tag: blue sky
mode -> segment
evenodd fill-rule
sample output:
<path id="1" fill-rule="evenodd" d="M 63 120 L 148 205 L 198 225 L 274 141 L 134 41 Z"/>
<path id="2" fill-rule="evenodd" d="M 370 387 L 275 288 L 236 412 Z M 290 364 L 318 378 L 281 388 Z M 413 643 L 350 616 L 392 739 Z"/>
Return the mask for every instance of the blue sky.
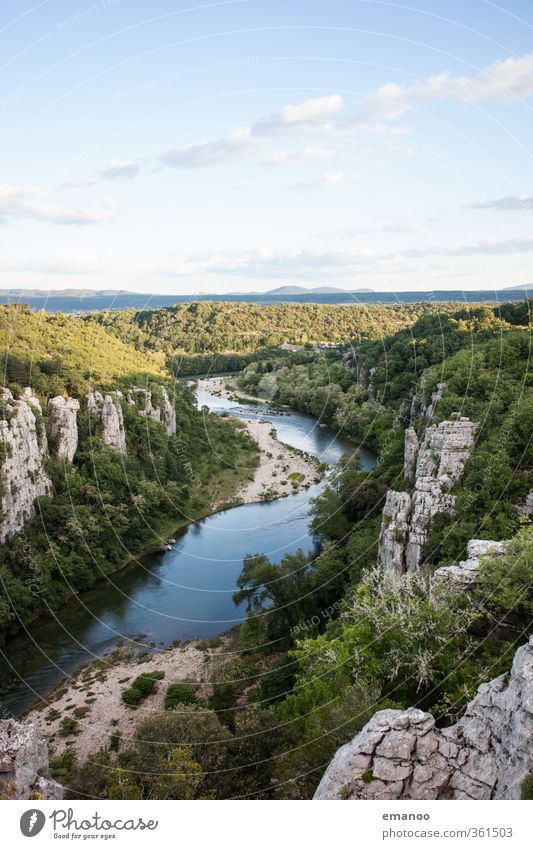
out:
<path id="1" fill-rule="evenodd" d="M 11 2 L 0 8 L 1 61 L 0 90 L 0 240 L 0 288 L 114 288 L 172 294 L 264 290 L 280 285 L 367 287 L 382 291 L 495 288 L 533 281 L 533 167 L 533 10 L 530 0 L 496 3 L 483 0 L 402 3 L 367 0 L 240 0 L 216 3 L 123 0 Z"/>

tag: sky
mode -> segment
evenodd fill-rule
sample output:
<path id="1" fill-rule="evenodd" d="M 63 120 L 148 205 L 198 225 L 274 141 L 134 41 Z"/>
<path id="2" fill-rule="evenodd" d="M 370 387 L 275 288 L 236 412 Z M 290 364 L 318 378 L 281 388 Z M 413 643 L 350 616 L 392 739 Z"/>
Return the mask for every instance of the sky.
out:
<path id="1" fill-rule="evenodd" d="M 0 6 L 0 125 L 0 288 L 76 289 L 121 289 L 148 293 L 185 294 L 263 291 L 282 285 L 322 286 L 383 291 L 494 289 L 533 282 L 533 5 L 530 0 L 460 0 L 234 0 L 207 3 L 194 0 L 40 0 L 6 0 Z"/>

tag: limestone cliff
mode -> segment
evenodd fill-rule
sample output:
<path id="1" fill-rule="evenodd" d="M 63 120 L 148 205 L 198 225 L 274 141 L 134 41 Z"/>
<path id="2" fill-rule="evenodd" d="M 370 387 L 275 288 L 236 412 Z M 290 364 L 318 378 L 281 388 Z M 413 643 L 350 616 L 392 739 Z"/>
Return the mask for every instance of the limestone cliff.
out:
<path id="1" fill-rule="evenodd" d="M 43 466 L 47 450 L 47 440 L 41 420 L 41 405 L 31 389 L 27 388 L 17 401 L 8 389 L 0 389 L 0 542 L 4 542 L 23 527 L 25 521 L 34 515 L 34 505 L 35 499 L 49 493 L 52 484 Z"/>
<path id="2" fill-rule="evenodd" d="M 121 401 L 123 396 L 121 391 L 118 391 L 104 396 L 99 392 L 92 392 L 87 395 L 87 408 L 88 412 L 97 416 L 101 419 L 102 427 L 101 435 L 103 442 L 122 454 L 127 454 L 126 438 Z"/>
<path id="3" fill-rule="evenodd" d="M 154 403 L 153 392 L 144 388 L 134 387 L 126 394 L 127 401 L 130 406 L 136 406 L 140 414 L 161 422 L 165 425 L 165 429 L 168 436 L 173 436 L 176 432 L 176 415 L 174 407 L 169 398 L 166 388 L 162 386 L 159 390 L 161 397 L 160 403 Z"/>
<path id="4" fill-rule="evenodd" d="M 417 709 L 378 711 L 352 741 L 338 750 L 317 788 L 314 799 L 477 799 L 519 799 L 522 782 L 533 769 L 533 637 L 516 652 L 511 672 L 482 685 L 458 722 L 451 727 L 438 729 L 432 715 Z"/>
<path id="5" fill-rule="evenodd" d="M 45 776 L 48 770 L 48 749 L 46 741 L 38 735 L 34 726 L 10 719 L 0 721 L 0 798 L 16 800 L 41 798 L 46 799 L 62 799 L 64 792 L 63 786 Z"/>
<path id="6" fill-rule="evenodd" d="M 70 397 L 56 396 L 48 402 L 48 437 L 56 442 L 56 458 L 64 458 L 68 463 L 73 461 L 78 445 L 77 413 L 80 408 L 79 401 Z"/>
<path id="7" fill-rule="evenodd" d="M 405 437 L 404 474 L 407 480 L 414 478 L 414 490 L 412 494 L 390 490 L 387 494 L 380 537 L 378 559 L 385 569 L 394 569 L 399 572 L 417 569 L 420 564 L 422 548 L 426 541 L 429 527 L 433 518 L 439 514 L 453 515 L 455 497 L 449 492 L 461 477 L 474 446 L 477 425 L 466 418 L 457 416 L 436 426 L 427 426 L 420 444 L 414 428 L 408 428 Z"/>

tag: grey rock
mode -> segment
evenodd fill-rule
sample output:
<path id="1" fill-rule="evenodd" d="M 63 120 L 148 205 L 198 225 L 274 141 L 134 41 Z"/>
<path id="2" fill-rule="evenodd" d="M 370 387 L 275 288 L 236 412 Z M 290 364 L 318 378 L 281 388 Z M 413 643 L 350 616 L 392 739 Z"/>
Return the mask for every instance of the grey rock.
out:
<path id="1" fill-rule="evenodd" d="M 46 799 L 63 799 L 63 788 L 58 783 L 46 777 L 48 766 L 48 749 L 46 741 L 39 736 L 33 724 L 20 723 L 13 719 L 0 721 L 0 794 L 5 798 L 17 800 L 39 797 Z"/>
<path id="2" fill-rule="evenodd" d="M 325 773 L 315 793 L 314 799 L 520 799 L 521 783 L 533 770 L 533 638 L 517 650 L 510 673 L 482 685 L 458 722 L 449 728 L 438 729 L 432 715 L 413 708 L 404 711 L 388 710 L 379 711 L 350 742 L 338 750 Z"/>
<path id="3" fill-rule="evenodd" d="M 387 494 L 380 537 L 378 560 L 384 568 L 401 572 L 418 569 L 423 548 L 431 522 L 439 514 L 453 515 L 455 499 L 450 491 L 460 479 L 475 444 L 476 424 L 465 418 L 455 418 L 441 422 L 438 426 L 428 426 L 420 443 L 413 427 L 408 428 L 405 433 L 404 476 L 408 479 L 412 478 L 414 469 L 414 491 L 411 495 L 390 490 Z"/>
<path id="4" fill-rule="evenodd" d="M 80 407 L 79 401 L 70 397 L 56 396 L 49 401 L 48 408 L 48 437 L 56 440 L 57 446 L 56 456 L 69 462 L 73 461 L 78 445 L 77 413 Z"/>
<path id="5" fill-rule="evenodd" d="M 404 465 L 404 476 L 406 480 L 410 480 L 414 477 L 416 466 L 417 457 L 419 449 L 419 442 L 417 434 L 413 427 L 408 427 L 405 432 Z"/>
<path id="6" fill-rule="evenodd" d="M 123 396 L 121 392 L 117 391 L 104 396 L 99 392 L 92 392 L 87 395 L 87 409 L 89 413 L 99 416 L 102 423 L 102 432 L 101 434 L 103 442 L 123 455 L 127 453 L 126 439 L 121 402 Z"/>
<path id="7" fill-rule="evenodd" d="M 481 558 L 487 555 L 499 557 L 504 554 L 504 543 L 491 540 L 470 540 L 467 545 L 467 559 L 458 563 L 436 569 L 430 580 L 430 596 L 435 599 L 442 598 L 445 602 L 449 591 L 459 592 L 475 583 L 479 570 Z"/>

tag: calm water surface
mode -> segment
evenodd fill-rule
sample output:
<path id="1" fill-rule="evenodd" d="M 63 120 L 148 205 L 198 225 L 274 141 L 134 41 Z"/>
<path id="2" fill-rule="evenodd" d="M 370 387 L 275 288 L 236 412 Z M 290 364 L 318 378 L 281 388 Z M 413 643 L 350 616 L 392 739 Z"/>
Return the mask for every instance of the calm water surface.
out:
<path id="1" fill-rule="evenodd" d="M 300 548 L 310 551 L 315 545 L 308 528 L 309 501 L 325 486 L 322 482 L 294 495 L 268 503 L 245 505 L 216 514 L 186 528 L 180 535 L 171 551 L 146 557 L 109 577 L 90 591 L 76 596 L 60 613 L 58 618 L 33 624 L 27 633 L 10 642 L 0 663 L 0 679 L 2 683 L 0 710 L 2 715 L 19 715 L 40 697 L 44 696 L 82 665 L 107 653 L 121 641 L 135 641 L 151 650 L 167 646 L 174 641 L 216 635 L 243 621 L 244 610 L 235 606 L 232 599 L 244 557 L 250 553 L 266 553 L 274 562 Z M 354 446 L 332 431 L 319 427 L 313 418 L 293 411 L 280 415 L 265 407 L 242 405 L 199 391 L 197 402 L 215 412 L 271 420 L 281 441 L 317 456 L 322 461 L 334 465 L 346 451 L 353 450 Z M 370 469 L 375 463 L 374 454 L 362 449 L 362 465 Z"/>

